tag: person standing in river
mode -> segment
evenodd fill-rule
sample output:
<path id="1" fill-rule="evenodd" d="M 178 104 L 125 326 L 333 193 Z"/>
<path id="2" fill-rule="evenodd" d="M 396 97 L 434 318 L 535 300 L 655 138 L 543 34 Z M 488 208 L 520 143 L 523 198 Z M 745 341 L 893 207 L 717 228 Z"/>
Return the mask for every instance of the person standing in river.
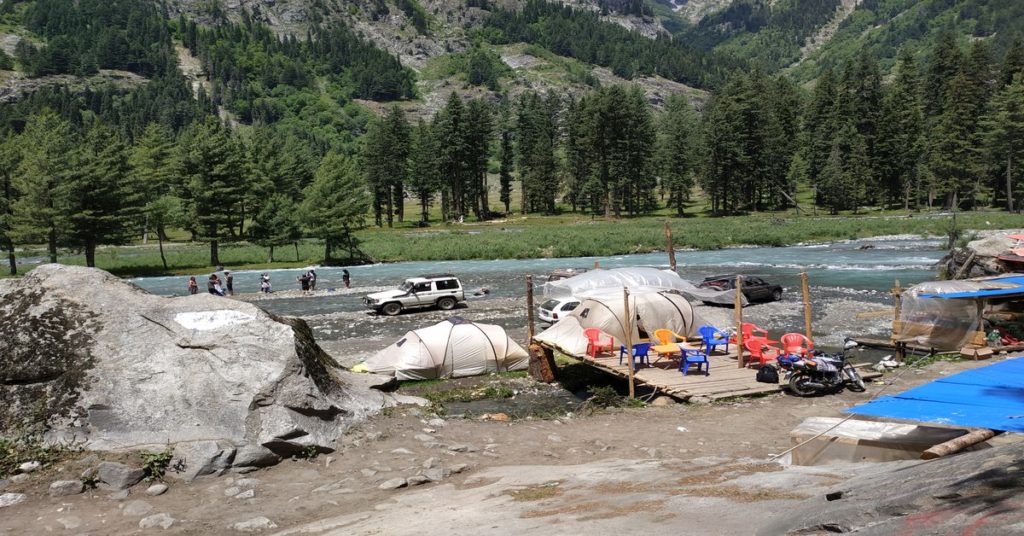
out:
<path id="1" fill-rule="evenodd" d="M 312 269 L 306 274 L 309 279 L 309 291 L 311 292 L 315 291 L 316 282 L 317 278 L 315 271 Z"/>
<path id="2" fill-rule="evenodd" d="M 350 274 L 348 270 L 347 269 L 343 269 L 342 281 L 343 281 L 344 286 L 346 289 L 350 288 Z"/>
<path id="3" fill-rule="evenodd" d="M 224 296 L 224 294 L 221 288 L 221 283 L 219 277 L 214 273 L 209 276 L 208 282 L 208 292 L 213 295 Z"/>
<path id="4" fill-rule="evenodd" d="M 233 276 L 230 271 L 225 271 L 226 292 L 228 296 L 233 296 Z"/>
<path id="5" fill-rule="evenodd" d="M 199 289 L 195 276 L 190 276 L 187 287 L 189 295 L 193 295 L 197 294 Z"/>

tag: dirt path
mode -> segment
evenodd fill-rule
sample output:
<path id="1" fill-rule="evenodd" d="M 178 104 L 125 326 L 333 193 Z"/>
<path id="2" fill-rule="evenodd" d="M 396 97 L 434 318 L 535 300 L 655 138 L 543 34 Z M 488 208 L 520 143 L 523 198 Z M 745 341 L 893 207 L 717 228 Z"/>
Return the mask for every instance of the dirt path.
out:
<path id="1" fill-rule="evenodd" d="M 850 475 L 877 467 L 868 465 L 784 469 L 763 460 L 790 447 L 789 430 L 808 416 L 839 416 L 843 409 L 867 399 L 884 386 L 871 385 L 868 392 L 804 399 L 783 395 L 702 406 L 686 405 L 611 410 L 591 415 L 567 415 L 557 419 L 504 422 L 437 418 L 418 407 L 405 407 L 369 422 L 346 435 L 337 451 L 311 460 L 291 460 L 251 474 L 201 478 L 189 484 L 168 478 L 169 491 L 161 496 L 147 497 L 145 484 L 137 485 L 126 498 L 111 498 L 111 491 L 93 490 L 71 497 L 48 497 L 46 488 L 55 480 L 76 479 L 83 469 L 96 463 L 95 456 L 36 473 L 27 482 L 7 485 L 3 492 L 29 494 L 27 502 L 4 509 L 0 522 L 0 534 L 130 534 L 154 532 L 193 535 L 238 533 L 229 526 L 263 516 L 275 526 L 266 533 L 297 534 L 421 534 L 442 529 L 451 534 L 505 533 L 566 534 L 587 531 L 601 535 L 639 530 L 646 534 L 751 534 L 751 521 L 768 522 L 790 502 L 818 494 Z M 922 370 L 909 370 L 888 389 L 895 391 L 978 364 L 941 362 Z M 162 512 L 175 519 L 169 529 L 140 529 L 140 520 Z M 391 479 L 438 480 L 392 490 L 380 488 Z"/>

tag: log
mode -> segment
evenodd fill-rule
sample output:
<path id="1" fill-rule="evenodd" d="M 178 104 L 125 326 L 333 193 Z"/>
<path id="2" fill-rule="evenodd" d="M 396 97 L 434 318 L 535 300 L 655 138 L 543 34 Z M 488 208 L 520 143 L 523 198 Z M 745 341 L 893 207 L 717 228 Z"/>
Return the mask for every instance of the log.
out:
<path id="1" fill-rule="evenodd" d="M 976 252 L 972 251 L 966 260 L 963 265 L 960 266 L 956 273 L 953 277 L 954 280 L 959 280 L 965 275 L 972 265 L 974 261 L 976 256 Z"/>
<path id="2" fill-rule="evenodd" d="M 934 446 L 924 451 L 921 456 L 921 460 L 929 460 L 949 455 L 960 451 L 976 444 L 984 442 L 1003 432 L 989 429 L 978 429 L 964 435 Z"/>
<path id="3" fill-rule="evenodd" d="M 537 381 L 545 383 L 553 383 L 556 378 L 556 365 L 552 349 L 538 344 L 534 343 L 529 345 L 528 350 L 530 356 L 529 363 L 529 373 L 531 377 Z"/>

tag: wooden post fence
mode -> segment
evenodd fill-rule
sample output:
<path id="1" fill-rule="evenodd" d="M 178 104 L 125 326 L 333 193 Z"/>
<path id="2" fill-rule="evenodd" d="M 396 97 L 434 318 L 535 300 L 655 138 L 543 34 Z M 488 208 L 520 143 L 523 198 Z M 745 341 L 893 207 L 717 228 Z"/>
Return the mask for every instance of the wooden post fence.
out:
<path id="1" fill-rule="evenodd" d="M 533 343 L 533 338 L 535 333 L 534 328 L 534 293 L 533 276 L 528 274 L 526 279 L 527 291 L 527 317 L 528 323 L 527 327 L 528 331 L 528 345 Z"/>
<path id="2" fill-rule="evenodd" d="M 667 220 L 665 223 L 664 230 L 667 244 L 666 247 L 668 253 L 670 268 L 674 273 L 677 269 L 677 264 L 674 249 L 672 232 L 670 224 Z"/>
<path id="3" fill-rule="evenodd" d="M 737 276 L 735 284 L 735 292 L 734 309 L 736 329 L 736 339 L 738 367 L 743 368 L 746 366 L 744 354 L 744 346 L 742 324 L 743 324 L 742 305 L 742 281 L 741 276 Z"/>
<path id="4" fill-rule="evenodd" d="M 625 343 L 627 354 L 627 361 L 629 388 L 629 398 L 635 398 L 635 389 L 633 359 L 632 318 L 630 311 L 629 302 L 629 288 L 623 287 L 624 305 L 624 311 Z"/>
<path id="5" fill-rule="evenodd" d="M 812 332 L 812 308 L 810 298 L 808 273 L 802 272 L 800 275 L 801 283 L 803 306 L 805 329 L 805 335 L 807 339 L 813 341 Z"/>

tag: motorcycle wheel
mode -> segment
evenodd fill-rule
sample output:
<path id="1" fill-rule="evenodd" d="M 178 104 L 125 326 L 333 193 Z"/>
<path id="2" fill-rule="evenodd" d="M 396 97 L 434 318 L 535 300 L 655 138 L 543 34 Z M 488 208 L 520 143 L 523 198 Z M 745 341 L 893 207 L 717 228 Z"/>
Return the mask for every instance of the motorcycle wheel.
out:
<path id="1" fill-rule="evenodd" d="M 791 374 L 788 385 L 790 390 L 798 396 L 805 397 L 817 394 L 817 388 L 806 386 L 806 384 L 812 380 L 804 373 L 800 372 Z"/>
<path id="2" fill-rule="evenodd" d="M 852 365 L 848 364 L 844 368 L 844 372 L 847 377 L 846 387 L 851 391 L 856 392 L 864 392 L 866 389 L 865 383 L 855 368 Z"/>

